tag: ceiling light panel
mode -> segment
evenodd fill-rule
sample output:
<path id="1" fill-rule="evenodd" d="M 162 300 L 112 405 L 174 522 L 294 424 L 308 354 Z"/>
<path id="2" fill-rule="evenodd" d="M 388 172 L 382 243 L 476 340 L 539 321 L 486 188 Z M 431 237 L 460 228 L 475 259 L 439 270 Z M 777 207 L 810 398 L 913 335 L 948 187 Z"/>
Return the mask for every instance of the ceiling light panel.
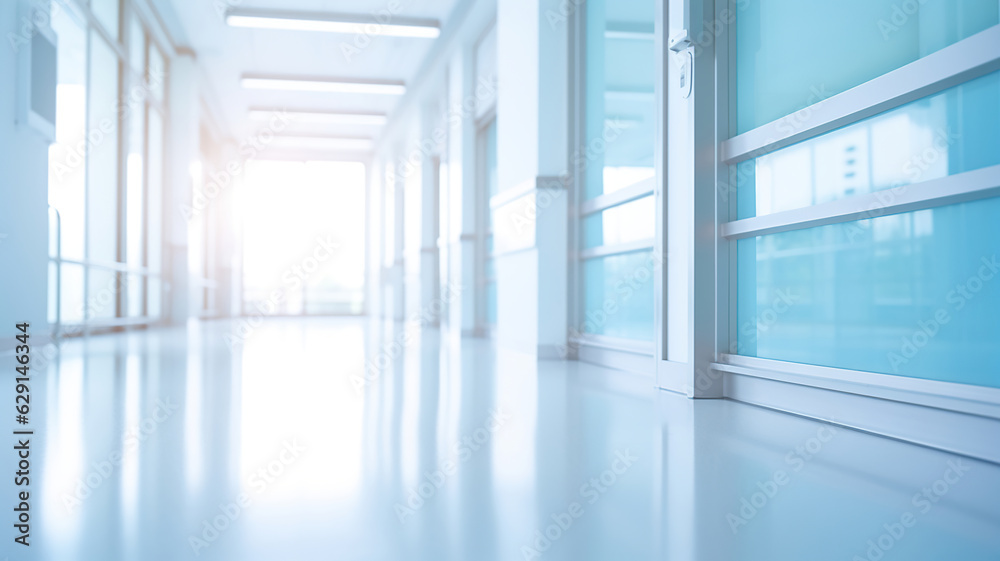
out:
<path id="1" fill-rule="evenodd" d="M 405 85 L 401 82 L 377 81 L 357 81 L 326 79 L 289 78 L 257 76 L 245 76 L 240 80 L 243 87 L 249 89 L 263 89 L 289 91 L 336 93 L 371 94 L 380 95 L 403 95 L 406 91 Z"/>
<path id="2" fill-rule="evenodd" d="M 355 34 L 434 39 L 440 35 L 439 23 L 435 20 L 414 19 L 386 16 L 383 22 L 377 21 L 373 15 L 365 17 L 350 15 L 233 10 L 227 13 L 226 20 L 228 25 L 235 27 L 284 30 L 325 32 L 345 34 Z"/>
<path id="3" fill-rule="evenodd" d="M 293 120 L 302 123 L 310 124 L 343 125 L 380 126 L 387 124 L 387 118 L 385 114 L 375 113 L 341 113 L 314 111 L 295 111 L 276 109 L 251 109 L 249 115 L 251 119 L 262 121 L 269 120 L 276 114 L 286 115 Z"/>

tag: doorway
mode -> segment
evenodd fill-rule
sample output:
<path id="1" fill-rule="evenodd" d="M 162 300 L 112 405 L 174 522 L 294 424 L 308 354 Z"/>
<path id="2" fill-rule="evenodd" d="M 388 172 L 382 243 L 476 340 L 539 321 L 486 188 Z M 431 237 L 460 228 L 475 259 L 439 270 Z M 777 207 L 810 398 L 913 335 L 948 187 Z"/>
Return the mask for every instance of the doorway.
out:
<path id="1" fill-rule="evenodd" d="M 357 162 L 309 161 L 250 161 L 238 204 L 243 238 L 243 313 L 269 315 L 356 315 L 364 312 L 365 254 L 365 166 Z"/>

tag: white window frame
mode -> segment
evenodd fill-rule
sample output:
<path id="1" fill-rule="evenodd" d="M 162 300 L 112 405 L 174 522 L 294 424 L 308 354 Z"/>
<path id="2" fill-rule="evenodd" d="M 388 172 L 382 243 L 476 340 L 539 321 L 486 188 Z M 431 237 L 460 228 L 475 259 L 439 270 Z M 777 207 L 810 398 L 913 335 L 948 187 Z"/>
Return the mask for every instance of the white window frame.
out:
<path id="1" fill-rule="evenodd" d="M 1000 165 L 916 183 L 886 206 L 869 194 L 754 218 L 737 219 L 733 192 L 736 164 L 867 118 L 1000 69 L 1000 24 L 807 108 L 811 118 L 793 131 L 781 119 L 736 135 L 733 88 L 735 75 L 735 25 L 724 25 L 724 31 L 696 57 L 692 48 L 681 45 L 675 53 L 659 42 L 658 55 L 675 61 L 665 66 L 666 116 L 679 124 L 659 137 L 669 189 L 658 207 L 658 248 L 671 248 L 657 293 L 663 321 L 657 320 L 657 386 L 696 398 L 729 398 L 817 418 L 998 463 L 1000 451 L 994 444 L 1000 436 L 1000 389 L 741 356 L 728 352 L 736 338 L 736 242 L 744 238 L 869 218 L 872 208 L 879 208 L 879 215 L 913 211 L 1000 195 Z M 668 0 L 671 37 L 683 37 L 682 30 L 702 30 L 709 18 L 725 22 L 727 9 L 736 14 L 738 0 Z M 687 336 L 673 339 L 667 326 L 671 309 L 687 328 Z M 687 98 L 679 81 L 685 65 L 694 67 L 686 74 L 694 93 Z M 669 292 L 671 284 L 682 287 L 681 299 Z"/>
<path id="2" fill-rule="evenodd" d="M 655 368 L 656 339 L 658 316 L 654 312 L 654 331 L 652 341 L 643 341 L 582 332 L 581 327 L 586 319 L 583 310 L 583 264 L 590 259 L 656 249 L 656 237 L 626 243 L 585 248 L 582 233 L 582 224 L 587 217 L 649 196 L 657 197 L 662 183 L 660 168 L 654 164 L 655 175 L 636 182 L 624 188 L 589 199 L 585 199 L 586 179 L 586 167 L 580 168 L 571 161 L 568 166 L 572 180 L 568 237 L 570 260 L 568 291 L 569 304 L 568 309 L 569 331 L 567 335 L 569 357 L 617 369 L 651 375 Z M 587 145 L 585 122 L 586 116 L 586 11 L 583 6 L 574 13 L 570 36 L 571 70 L 569 74 L 571 98 L 570 143 L 568 153 L 572 155 Z M 655 18 L 652 38 L 654 49 L 658 47 L 663 28 Z M 625 31 L 606 31 L 635 38 L 648 39 L 648 32 Z M 654 304 L 659 290 L 659 282 L 654 273 Z M 654 91 L 654 100 L 657 116 L 662 104 Z M 654 79 L 658 81 L 661 61 L 658 56 Z M 654 155 L 658 153 L 660 144 L 654 140 Z M 654 220 L 659 221 L 658 213 Z"/>
<path id="3" fill-rule="evenodd" d="M 476 336 L 495 337 L 496 325 L 489 322 L 488 315 L 488 300 L 487 287 L 490 282 L 496 282 L 496 277 L 486 277 L 486 262 L 496 258 L 496 250 L 489 251 L 485 240 L 494 234 L 493 230 L 488 228 L 491 210 L 487 171 L 487 136 L 489 128 L 495 125 L 497 117 L 495 102 L 484 110 L 475 121 L 475 180 L 476 204 L 475 277 L 476 281 L 475 300 L 475 332 Z"/>
<path id="4" fill-rule="evenodd" d="M 143 144 L 143 266 L 128 265 L 125 258 L 126 244 L 127 147 L 126 136 L 131 132 L 126 122 L 119 122 L 117 147 L 118 169 L 116 191 L 119 195 L 115 243 L 119 262 L 110 263 L 90 259 L 86 225 L 89 217 L 85 207 L 84 259 L 63 258 L 61 252 L 61 216 L 54 206 L 50 215 L 50 235 L 56 235 L 55 254 L 49 256 L 49 262 L 55 266 L 54 308 L 53 337 L 71 336 L 139 325 L 150 325 L 162 321 L 164 308 L 162 300 L 163 266 L 158 273 L 148 268 L 149 212 L 160 210 L 149 208 L 148 151 L 149 146 L 148 111 L 158 111 L 165 126 L 168 89 L 164 83 L 164 100 L 151 95 L 146 96 L 141 108 L 134 109 L 131 117 L 145 120 Z M 87 4 L 72 0 L 57 0 L 58 6 L 86 32 L 87 87 L 89 104 L 90 54 L 93 30 L 115 54 L 119 68 L 118 99 L 122 100 L 136 83 L 148 78 L 149 58 L 150 49 L 157 48 L 164 55 L 164 75 L 169 75 L 170 59 L 162 44 L 154 37 L 153 28 L 132 0 L 119 0 L 118 30 L 113 30 L 120 39 L 116 40 L 113 34 L 104 27 Z M 90 298 L 90 270 L 103 270 L 115 274 L 117 286 L 122 288 L 115 293 L 115 310 L 113 318 L 95 319 L 90 317 L 88 302 Z M 83 268 L 83 316 L 81 321 L 65 323 L 61 320 L 62 264 L 78 265 Z M 132 18 L 138 19 L 144 34 L 138 39 L 143 41 L 143 74 L 139 75 L 132 69 L 129 58 L 129 46 L 136 38 L 130 36 Z M 132 275 L 140 277 L 142 282 L 141 315 L 129 316 L 127 280 Z M 150 279 L 158 279 L 161 290 L 161 315 L 153 317 L 148 315 Z M 85 182 L 85 200 L 90 186 Z M 161 131 L 166 136 L 166 126 Z"/>

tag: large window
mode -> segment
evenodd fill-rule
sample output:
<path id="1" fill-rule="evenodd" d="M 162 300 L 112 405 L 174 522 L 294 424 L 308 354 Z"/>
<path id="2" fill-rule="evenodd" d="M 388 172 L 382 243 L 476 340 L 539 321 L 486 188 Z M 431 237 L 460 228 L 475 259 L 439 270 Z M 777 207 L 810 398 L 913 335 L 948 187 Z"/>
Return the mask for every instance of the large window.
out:
<path id="1" fill-rule="evenodd" d="M 655 108 L 654 91 L 655 69 L 654 27 L 655 2 L 651 0 L 599 0 L 586 3 L 583 31 L 584 40 L 582 129 L 578 147 L 570 159 L 578 181 L 578 237 L 577 296 L 570 337 L 577 340 L 598 339 L 614 345 L 616 341 L 652 341 L 654 334 L 652 259 L 655 217 L 652 193 L 654 189 Z"/>
<path id="2" fill-rule="evenodd" d="M 987 71 L 997 68 L 998 4 L 995 0 L 912 3 L 915 8 L 900 16 L 893 0 L 850 0 L 836 4 L 757 0 L 738 7 L 735 26 L 732 137 L 720 147 L 731 178 L 736 190 L 731 221 L 722 225 L 723 236 L 736 244 L 735 292 L 736 324 L 728 351 L 733 355 L 1000 388 L 995 351 L 1000 334 L 1000 199 L 1000 73 Z"/>
<path id="3" fill-rule="evenodd" d="M 56 139 L 49 152 L 50 260 L 49 320 L 64 333 L 75 333 L 83 329 L 153 321 L 160 316 L 160 204 L 162 169 L 165 59 L 150 38 L 142 22 L 129 10 L 126 27 L 120 26 L 123 16 L 120 1 L 93 1 L 89 7 L 62 1 L 52 11 L 52 28 L 59 36 Z M 151 71 L 148 61 L 154 51 L 160 68 Z M 162 92 L 158 99 L 148 94 L 156 91 Z"/>

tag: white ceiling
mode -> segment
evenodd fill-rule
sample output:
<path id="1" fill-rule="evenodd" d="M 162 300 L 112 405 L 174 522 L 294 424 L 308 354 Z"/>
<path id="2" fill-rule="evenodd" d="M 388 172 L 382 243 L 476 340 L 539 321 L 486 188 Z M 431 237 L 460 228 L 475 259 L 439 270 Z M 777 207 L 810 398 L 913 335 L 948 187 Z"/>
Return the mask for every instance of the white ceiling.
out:
<path id="1" fill-rule="evenodd" d="M 403 96 L 251 90 L 240 87 L 240 77 L 246 74 L 309 76 L 343 79 L 401 80 L 410 84 L 437 39 L 405 38 L 375 36 L 364 46 L 365 37 L 332 33 L 239 28 L 226 25 L 221 10 L 228 0 L 161 0 L 170 3 L 168 22 L 178 43 L 193 48 L 209 85 L 212 105 L 221 111 L 220 125 L 239 142 L 264 127 L 265 123 L 249 119 L 248 110 L 252 107 L 304 110 L 391 113 Z M 436 19 L 444 26 L 458 0 L 229 0 L 228 5 L 241 10 L 269 10 L 315 12 L 369 16 L 394 4 L 399 7 L 395 17 Z M 321 125 L 298 121 L 282 132 L 289 134 L 378 138 L 383 127 L 350 125 Z M 349 59 L 343 52 L 344 44 L 362 48 Z M 280 158 L 288 154 L 272 154 Z"/>

